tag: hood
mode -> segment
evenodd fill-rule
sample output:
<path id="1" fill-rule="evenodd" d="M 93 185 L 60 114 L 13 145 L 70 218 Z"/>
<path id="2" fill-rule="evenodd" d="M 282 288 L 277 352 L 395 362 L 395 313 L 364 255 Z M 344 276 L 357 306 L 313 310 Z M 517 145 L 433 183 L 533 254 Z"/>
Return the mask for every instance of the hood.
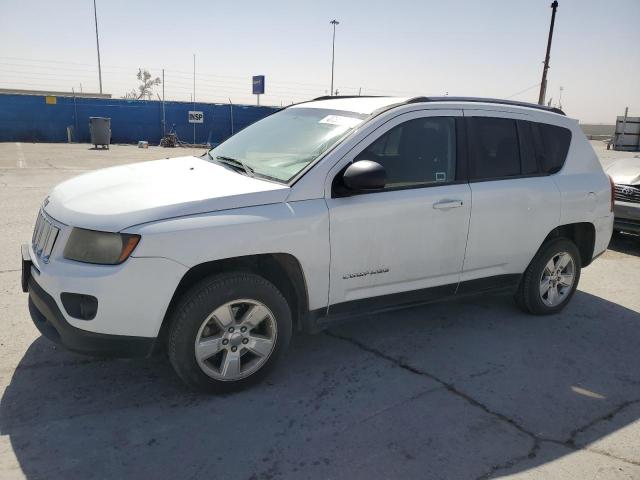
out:
<path id="1" fill-rule="evenodd" d="M 224 166 L 194 157 L 177 158 L 137 163 L 94 171 L 71 179 L 56 186 L 51 193 L 45 208 L 47 213 L 64 224 L 95 230 L 118 231 L 134 225 L 168 218 L 228 209 L 283 202 L 288 195 L 289 187 L 238 173 Z"/>
<path id="2" fill-rule="evenodd" d="M 615 184 L 632 185 L 640 185 L 640 157 L 633 157 L 618 160 L 613 162 L 610 166 L 606 168 L 606 173 L 611 176 Z"/>

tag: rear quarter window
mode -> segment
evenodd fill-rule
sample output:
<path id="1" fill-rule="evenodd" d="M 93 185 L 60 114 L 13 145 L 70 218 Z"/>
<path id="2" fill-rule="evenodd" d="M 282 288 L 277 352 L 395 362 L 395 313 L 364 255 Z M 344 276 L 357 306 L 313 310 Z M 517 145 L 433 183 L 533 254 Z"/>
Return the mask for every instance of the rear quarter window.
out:
<path id="1" fill-rule="evenodd" d="M 558 172 L 563 166 L 566 160 L 571 141 L 572 134 L 570 130 L 562 127 L 546 124 L 537 123 L 537 128 L 539 133 L 538 150 L 537 154 L 542 172 L 552 174 Z"/>

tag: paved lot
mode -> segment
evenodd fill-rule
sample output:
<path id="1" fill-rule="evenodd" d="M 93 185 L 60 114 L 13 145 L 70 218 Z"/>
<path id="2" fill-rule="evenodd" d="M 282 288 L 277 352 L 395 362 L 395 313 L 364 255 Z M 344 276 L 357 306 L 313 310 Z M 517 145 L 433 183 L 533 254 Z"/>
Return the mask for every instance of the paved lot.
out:
<path id="1" fill-rule="evenodd" d="M 542 318 L 523 315 L 508 298 L 482 298 L 372 316 L 316 336 L 297 336 L 285 363 L 261 386 L 235 395 L 211 397 L 186 392 L 163 356 L 147 360 L 103 360 L 69 354 L 40 337 L 27 316 L 26 297 L 19 289 L 19 244 L 29 240 L 38 205 L 52 185 L 85 170 L 136 160 L 183 155 L 189 150 L 140 149 L 114 145 L 110 151 L 93 151 L 86 145 L 41 145 L 0 143 L 0 395 L 0 479 L 181 478 L 249 479 L 304 478 L 485 478 L 503 476 L 532 479 L 640 478 L 640 238 L 615 237 L 608 252 L 583 272 L 580 287 L 571 305 L 560 315 Z M 628 154 L 601 151 L 603 161 Z"/>

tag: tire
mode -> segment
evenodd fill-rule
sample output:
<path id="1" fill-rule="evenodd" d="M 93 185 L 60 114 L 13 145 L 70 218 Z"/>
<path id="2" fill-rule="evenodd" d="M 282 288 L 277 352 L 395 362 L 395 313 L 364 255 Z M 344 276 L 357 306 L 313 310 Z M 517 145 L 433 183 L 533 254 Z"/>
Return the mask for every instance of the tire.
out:
<path id="1" fill-rule="evenodd" d="M 581 268 L 581 260 L 579 251 L 573 242 L 565 238 L 558 238 L 545 243 L 534 257 L 524 274 L 515 297 L 516 304 L 525 312 L 537 315 L 547 315 L 557 313 L 567 305 L 575 293 L 580 278 Z M 569 263 L 558 276 L 557 270 L 569 258 Z M 556 265 L 556 272 L 549 272 L 549 265 Z M 572 280 L 567 287 L 569 275 L 572 275 Z M 546 289 L 547 285 L 551 289 Z"/>
<path id="2" fill-rule="evenodd" d="M 292 320 L 290 308 L 282 293 L 271 283 L 256 274 L 237 272 L 216 275 L 206 278 L 185 293 L 171 314 L 167 348 L 170 361 L 179 377 L 192 389 L 208 393 L 225 393 L 240 390 L 261 381 L 272 369 L 286 350 L 292 334 Z"/>

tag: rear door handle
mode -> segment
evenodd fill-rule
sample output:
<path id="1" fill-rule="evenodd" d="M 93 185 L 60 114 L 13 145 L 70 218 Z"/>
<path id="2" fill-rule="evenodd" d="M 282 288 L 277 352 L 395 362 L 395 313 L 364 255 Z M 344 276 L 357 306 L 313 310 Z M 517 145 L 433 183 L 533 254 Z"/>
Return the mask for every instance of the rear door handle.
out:
<path id="1" fill-rule="evenodd" d="M 446 209 L 457 208 L 463 206 L 463 201 L 461 200 L 442 200 L 438 202 L 433 204 L 433 208 L 436 209 Z"/>

